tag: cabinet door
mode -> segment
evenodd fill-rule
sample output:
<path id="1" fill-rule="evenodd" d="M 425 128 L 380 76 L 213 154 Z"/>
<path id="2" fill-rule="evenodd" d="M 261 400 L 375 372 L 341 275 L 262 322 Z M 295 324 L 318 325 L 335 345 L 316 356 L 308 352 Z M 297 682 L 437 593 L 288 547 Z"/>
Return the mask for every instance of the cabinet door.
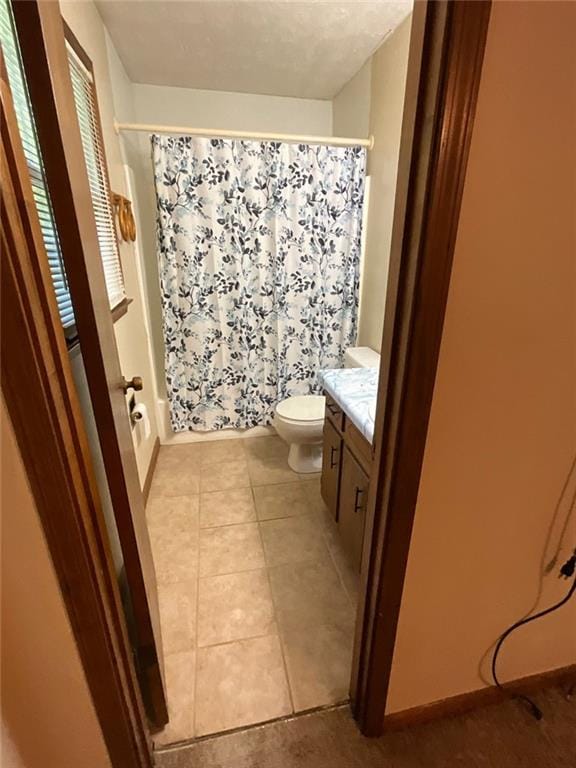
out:
<path id="1" fill-rule="evenodd" d="M 348 448 L 344 446 L 341 477 L 338 527 L 343 547 L 352 565 L 360 572 L 364 537 L 365 513 L 368 493 L 369 479 Z"/>
<path id="2" fill-rule="evenodd" d="M 321 491 L 323 499 L 332 515 L 337 521 L 338 509 L 339 481 L 341 460 L 342 438 L 330 421 L 327 418 L 324 425 L 324 436 L 321 483 Z"/>

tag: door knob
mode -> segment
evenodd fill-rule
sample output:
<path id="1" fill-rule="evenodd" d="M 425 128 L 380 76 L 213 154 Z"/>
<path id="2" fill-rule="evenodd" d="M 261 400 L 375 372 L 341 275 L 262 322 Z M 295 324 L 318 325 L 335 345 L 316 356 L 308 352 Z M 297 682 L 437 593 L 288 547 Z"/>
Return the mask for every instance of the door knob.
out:
<path id="1" fill-rule="evenodd" d="M 127 393 L 129 389 L 133 389 L 135 391 L 141 391 L 143 388 L 143 383 L 142 378 L 138 376 L 134 376 L 129 382 L 123 376 L 122 382 L 120 386 L 124 393 Z"/>

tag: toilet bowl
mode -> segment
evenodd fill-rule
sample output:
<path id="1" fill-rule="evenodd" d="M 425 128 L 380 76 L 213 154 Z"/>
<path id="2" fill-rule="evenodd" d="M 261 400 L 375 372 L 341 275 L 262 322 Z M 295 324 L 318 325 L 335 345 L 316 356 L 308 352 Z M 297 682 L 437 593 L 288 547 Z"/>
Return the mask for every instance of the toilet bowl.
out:
<path id="1" fill-rule="evenodd" d="M 305 395 L 289 397 L 278 404 L 275 409 L 274 426 L 280 437 L 290 445 L 288 463 L 293 471 L 304 474 L 320 472 L 322 465 L 322 447 L 325 401 L 325 397 L 320 395 Z"/>

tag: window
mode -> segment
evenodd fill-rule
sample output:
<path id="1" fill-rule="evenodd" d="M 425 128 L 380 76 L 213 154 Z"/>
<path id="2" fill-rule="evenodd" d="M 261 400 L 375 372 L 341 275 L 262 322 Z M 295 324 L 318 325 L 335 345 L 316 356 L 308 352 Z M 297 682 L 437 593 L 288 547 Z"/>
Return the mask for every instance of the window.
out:
<path id="1" fill-rule="evenodd" d="M 70 343 L 76 336 L 75 319 L 51 204 L 50 200 L 32 112 L 10 5 L 8 0 L 0 0 L 0 29 L 3 55 L 15 110 L 20 135 L 29 172 L 33 194 L 39 218 L 42 235 L 48 258 L 50 271 L 55 291 L 60 317 L 67 338 Z"/>
<path id="2" fill-rule="evenodd" d="M 85 53 L 65 24 L 65 29 L 71 78 L 93 206 L 101 255 L 110 305 L 112 310 L 125 303 L 126 297 L 112 207 L 98 107 L 92 65 Z"/>

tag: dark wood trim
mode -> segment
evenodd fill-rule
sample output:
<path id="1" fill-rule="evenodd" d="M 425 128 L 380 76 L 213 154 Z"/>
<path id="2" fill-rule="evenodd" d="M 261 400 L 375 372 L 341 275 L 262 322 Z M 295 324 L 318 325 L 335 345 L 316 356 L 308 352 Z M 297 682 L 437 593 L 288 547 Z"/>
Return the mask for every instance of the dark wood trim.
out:
<path id="1" fill-rule="evenodd" d="M 113 322 L 115 322 L 125 315 L 128 311 L 130 305 L 134 300 L 130 298 L 126 297 L 111 310 L 111 314 Z"/>
<path id="2" fill-rule="evenodd" d="M 148 534 L 144 522 L 144 509 L 122 383 L 122 377 L 101 259 L 98 238 L 71 82 L 68 58 L 59 6 L 49 0 L 31 0 L 13 3 L 13 12 L 56 224 L 74 309 L 86 375 L 130 591 L 133 622 L 134 658 L 136 662 L 140 688 L 150 722 L 160 729 L 168 719 L 155 633 L 159 623 L 156 610 L 152 616 L 150 608 L 157 595 L 148 595 L 143 560 L 150 568 L 152 559 Z"/>
<path id="3" fill-rule="evenodd" d="M 116 579 L 86 435 L 70 367 L 64 334 L 60 320 L 24 155 L 22 148 L 5 70 L 2 63 L 1 80 L 1 258 L 2 262 L 1 299 L 2 324 L 1 345 L 2 390 L 43 528 L 106 745 L 113 765 L 124 768 L 152 768 L 151 751 Z"/>
<path id="4" fill-rule="evenodd" d="M 160 441 L 158 437 L 156 437 L 154 444 L 150 461 L 142 491 L 145 505 L 147 503 L 154 474 L 160 449 Z"/>
<path id="5" fill-rule="evenodd" d="M 443 718 L 458 716 L 482 707 L 497 704 L 509 699 L 511 695 L 529 695 L 548 688 L 576 684 L 576 664 L 565 667 L 525 677 L 506 683 L 506 690 L 502 691 L 495 686 L 489 686 L 452 697 L 421 706 L 389 714 L 384 717 L 384 731 L 397 730 Z"/>
<path id="6" fill-rule="evenodd" d="M 448 3 L 431 0 L 414 6 L 410 57 L 386 305 L 374 447 L 374 473 L 370 491 L 366 531 L 370 546 L 365 547 L 361 581 L 365 600 L 359 608 L 351 691 L 355 716 L 364 735 L 376 736 L 382 733 L 401 601 L 431 406 L 464 181 L 490 13 L 489 0 L 464 0 Z"/>
<path id="7" fill-rule="evenodd" d="M 65 40 L 69 45 L 88 72 L 91 74 L 94 80 L 94 71 L 92 61 L 86 53 L 72 30 L 63 17 L 62 22 Z"/>

